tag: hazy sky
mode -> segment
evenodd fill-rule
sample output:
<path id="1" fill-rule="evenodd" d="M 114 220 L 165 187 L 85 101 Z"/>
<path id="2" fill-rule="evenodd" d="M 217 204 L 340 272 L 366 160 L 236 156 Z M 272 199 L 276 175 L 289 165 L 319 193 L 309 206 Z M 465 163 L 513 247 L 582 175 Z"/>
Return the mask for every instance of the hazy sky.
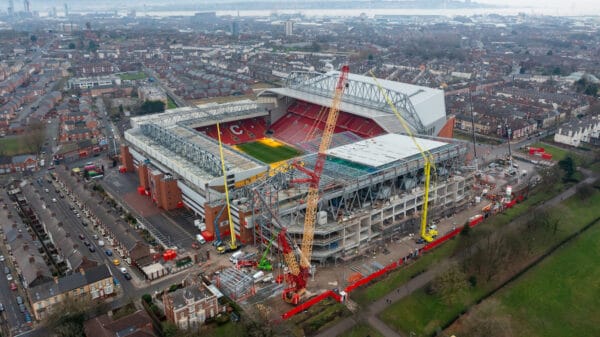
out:
<path id="1" fill-rule="evenodd" d="M 538 8 L 543 7 L 547 7 L 571 9 L 575 7 L 580 10 L 587 8 L 600 8 L 600 0 L 472 0 L 475 2 L 498 5 L 504 5 L 516 7 L 534 7 Z M 597 11 L 596 13 L 590 12 L 590 14 L 594 15 L 600 15 Z"/>

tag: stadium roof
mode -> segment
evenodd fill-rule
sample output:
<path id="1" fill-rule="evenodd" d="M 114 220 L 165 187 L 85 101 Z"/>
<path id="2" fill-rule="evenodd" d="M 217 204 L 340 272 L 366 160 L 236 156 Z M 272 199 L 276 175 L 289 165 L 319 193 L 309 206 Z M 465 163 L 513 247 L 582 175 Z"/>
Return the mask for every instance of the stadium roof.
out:
<path id="1" fill-rule="evenodd" d="M 377 79 L 378 82 L 412 129 L 420 133 L 434 134 L 430 129 L 441 120 L 445 121 L 446 117 L 444 95 L 442 90 L 387 80 Z M 388 132 L 395 133 L 405 131 L 395 116 L 376 84 L 374 78 L 355 74 L 349 74 L 347 87 L 342 98 L 340 110 L 353 114 L 372 119 Z M 286 81 L 286 86 L 282 88 L 272 88 L 264 91 L 305 101 L 322 106 L 330 106 L 332 101 L 333 93 L 339 74 L 336 70 L 324 74 L 312 72 L 292 72 Z"/>
<path id="2" fill-rule="evenodd" d="M 334 148 L 327 151 L 328 155 L 343 159 L 352 162 L 371 167 L 379 167 L 394 162 L 411 157 L 420 153 L 418 149 L 409 136 L 396 134 L 386 134 L 384 135 L 345 145 Z M 443 142 L 420 138 L 416 138 L 416 140 L 423 150 L 430 151 L 448 144 Z"/>

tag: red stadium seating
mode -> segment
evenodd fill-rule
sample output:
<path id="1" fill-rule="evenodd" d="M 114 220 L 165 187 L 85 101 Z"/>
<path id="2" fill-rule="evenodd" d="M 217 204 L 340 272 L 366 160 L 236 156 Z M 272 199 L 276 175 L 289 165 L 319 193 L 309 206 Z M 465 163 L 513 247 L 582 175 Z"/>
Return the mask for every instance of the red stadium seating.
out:
<path id="1" fill-rule="evenodd" d="M 220 125 L 222 143 L 230 145 L 249 142 L 264 138 L 266 130 L 266 121 L 264 117 L 254 118 L 236 121 L 224 123 Z M 218 139 L 216 124 L 195 129 L 205 133 L 212 138 Z"/>
<path id="2" fill-rule="evenodd" d="M 274 124 L 271 128 L 274 132 L 274 136 L 290 144 L 296 144 L 307 140 L 306 137 L 314 125 L 318 130 L 314 133 L 312 138 L 320 137 L 325 126 L 327 113 L 319 115 L 323 107 L 302 101 L 297 101 L 288 108 L 288 113 Z M 382 134 L 386 132 L 376 123 L 370 119 L 350 114 L 342 111 L 339 115 L 335 132 L 338 133 L 346 131 L 350 131 L 364 138 L 368 138 Z"/>

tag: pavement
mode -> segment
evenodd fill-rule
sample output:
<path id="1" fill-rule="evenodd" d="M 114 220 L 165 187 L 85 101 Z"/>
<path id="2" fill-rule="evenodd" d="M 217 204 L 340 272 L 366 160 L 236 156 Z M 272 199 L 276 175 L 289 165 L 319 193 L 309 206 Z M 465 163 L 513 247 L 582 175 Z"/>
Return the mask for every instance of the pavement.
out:
<path id="1" fill-rule="evenodd" d="M 450 263 L 438 263 L 432 268 L 412 279 L 408 282 L 387 294 L 379 300 L 374 302 L 366 308 L 360 310 L 354 315 L 344 319 L 333 326 L 315 336 L 316 337 L 324 337 L 339 336 L 354 327 L 357 323 L 366 321 L 370 326 L 386 337 L 400 337 L 401 335 L 396 331 L 392 329 L 378 318 L 379 314 L 385 310 L 391 305 L 408 296 L 425 285 L 432 280 L 440 273 L 446 270 Z M 537 209 L 555 206 L 563 200 L 573 196 L 576 192 L 578 186 L 587 183 L 591 183 L 598 177 L 588 170 L 580 169 L 587 177 L 587 178 L 544 203 L 536 207 Z M 504 228 L 508 228 L 513 227 L 527 220 L 527 213 L 520 217 Z"/>

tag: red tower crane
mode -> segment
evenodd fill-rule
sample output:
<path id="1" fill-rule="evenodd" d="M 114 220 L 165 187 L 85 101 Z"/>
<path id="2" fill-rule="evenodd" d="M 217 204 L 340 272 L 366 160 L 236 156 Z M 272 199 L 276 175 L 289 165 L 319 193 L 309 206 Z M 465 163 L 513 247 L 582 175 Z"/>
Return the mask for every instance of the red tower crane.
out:
<path id="1" fill-rule="evenodd" d="M 286 230 L 282 229 L 278 236 L 279 244 L 283 252 L 284 258 L 289 268 L 289 273 L 287 279 L 289 286 L 284 291 L 282 297 L 287 303 L 298 304 L 302 296 L 306 291 L 306 286 L 310 270 L 310 263 L 312 252 L 316 218 L 318 209 L 319 193 L 319 185 L 321 174 L 325 165 L 326 153 L 330 146 L 339 114 L 339 109 L 343 92 L 346 86 L 349 70 L 349 66 L 343 65 L 336 85 L 332 104 L 327 119 L 314 168 L 312 171 L 297 163 L 293 163 L 294 167 L 308 176 L 307 178 L 293 180 L 292 183 L 308 183 L 309 187 L 306 202 L 306 208 L 302 241 L 300 256 L 300 265 L 298 265 L 295 255 L 286 238 Z"/>

